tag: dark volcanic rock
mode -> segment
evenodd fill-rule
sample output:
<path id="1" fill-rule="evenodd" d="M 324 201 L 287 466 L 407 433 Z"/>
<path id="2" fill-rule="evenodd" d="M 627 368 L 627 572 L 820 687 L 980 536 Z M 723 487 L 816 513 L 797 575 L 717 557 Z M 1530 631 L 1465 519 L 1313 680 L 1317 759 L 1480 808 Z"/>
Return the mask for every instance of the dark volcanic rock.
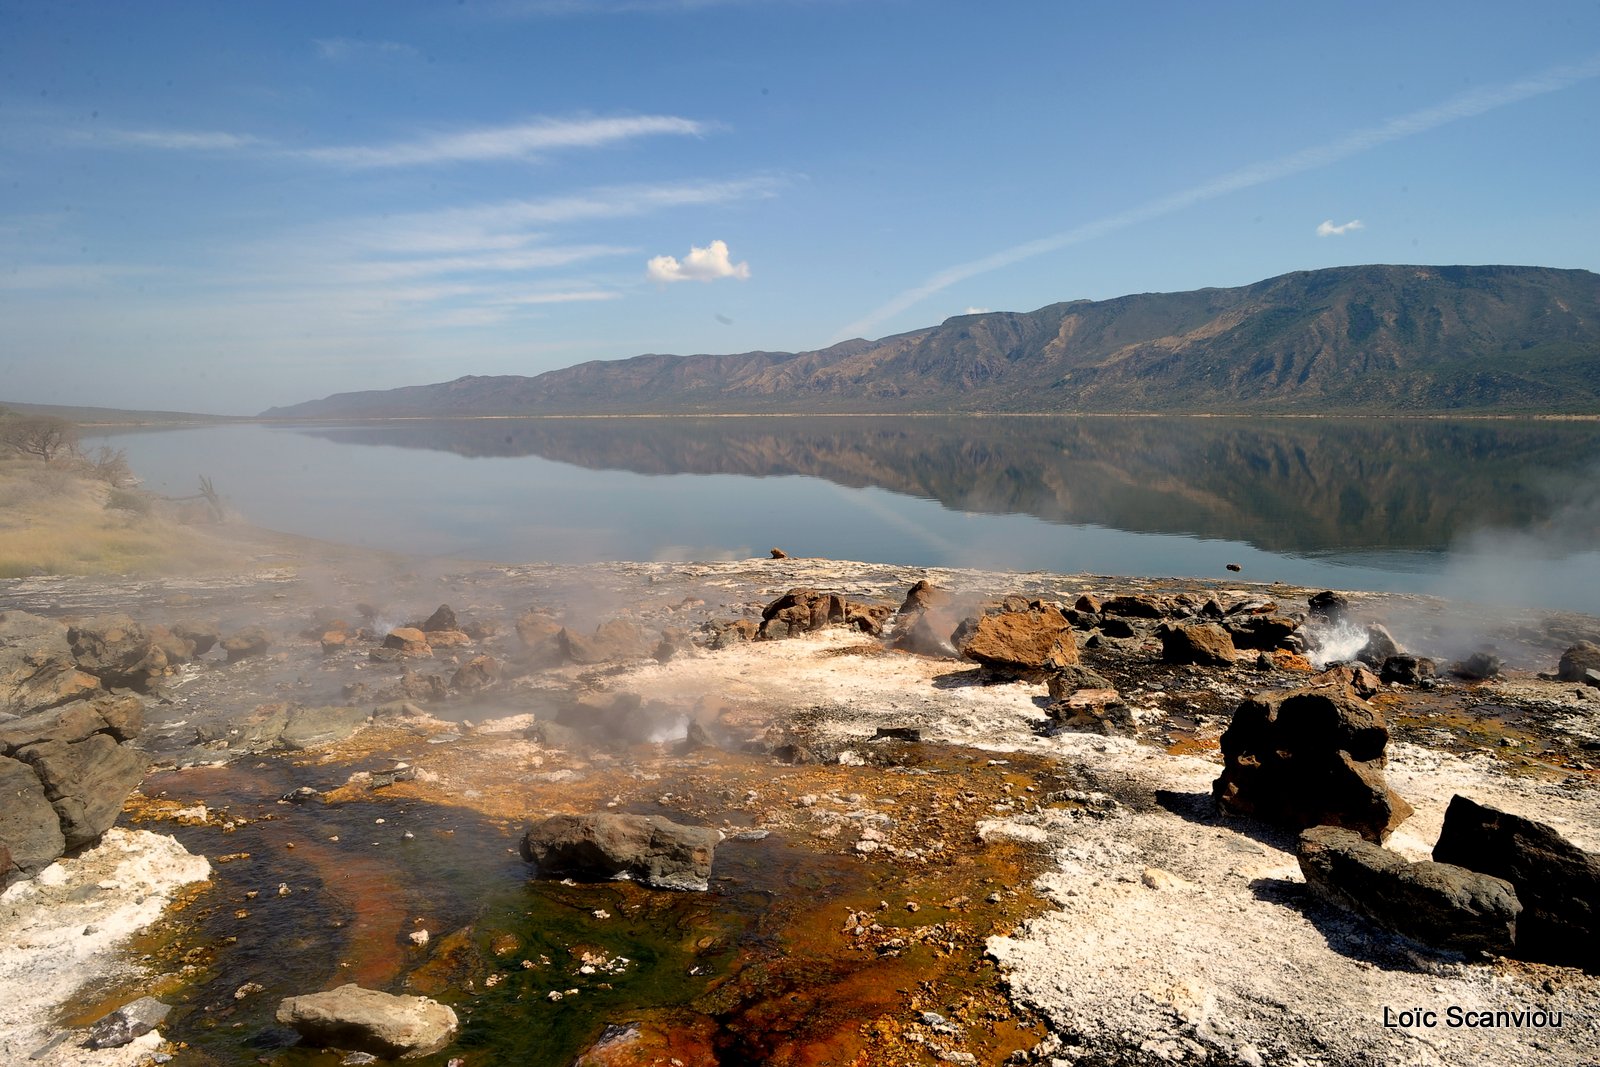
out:
<path id="1" fill-rule="evenodd" d="M 1330 625 L 1335 625 L 1347 616 L 1350 607 L 1348 598 L 1339 592 L 1328 590 L 1312 595 L 1308 600 L 1309 614 L 1312 619 Z"/>
<path id="2" fill-rule="evenodd" d="M 752 619 L 731 619 L 712 622 L 709 627 L 711 635 L 706 646 L 714 650 L 725 648 L 755 640 L 759 634 L 760 624 Z"/>
<path id="3" fill-rule="evenodd" d="M 418 628 L 425 632 L 456 631 L 460 629 L 454 611 L 447 605 L 441 604 Z"/>
<path id="4" fill-rule="evenodd" d="M 1587 641 L 1580 641 L 1563 652 L 1558 665 L 1557 678 L 1563 681 L 1584 681 L 1588 670 L 1600 670 L 1600 645 Z"/>
<path id="5" fill-rule="evenodd" d="M 522 841 L 523 858 L 536 864 L 542 877 L 634 878 L 657 888 L 707 890 L 714 849 L 722 837 L 716 829 L 678 824 L 659 816 L 596 814 L 553 816 L 531 827 Z"/>
<path id="6" fill-rule="evenodd" d="M 1503 955 L 1511 953 L 1522 906 L 1510 882 L 1458 866 L 1436 862 L 1412 863 L 1344 828 L 1320 826 L 1303 831 L 1299 843 L 1298 862 L 1311 890 L 1326 901 L 1368 917 L 1385 928 L 1430 945 L 1463 952 L 1483 951 Z"/>
<path id="7" fill-rule="evenodd" d="M 1322 824 L 1347 827 L 1374 841 L 1381 841 L 1412 812 L 1412 807 L 1385 785 L 1383 770 L 1388 733 L 1382 714 L 1343 686 L 1321 686 L 1253 696 L 1241 703 L 1220 742 L 1226 764 L 1212 791 L 1223 812 L 1250 816 L 1298 830 Z"/>
<path id="8" fill-rule="evenodd" d="M 1283 647 L 1298 628 L 1298 624 L 1294 619 L 1272 614 L 1249 614 L 1228 618 L 1223 624 L 1237 648 L 1267 651 Z"/>
<path id="9" fill-rule="evenodd" d="M 0 755 L 0 860 L 0 889 L 20 878 L 29 877 L 61 855 L 66 846 L 57 813 L 45 794 L 41 783 L 31 767 L 17 760 Z"/>
<path id="10" fill-rule="evenodd" d="M 1124 594 L 1111 597 L 1104 601 L 1100 609 L 1102 614 L 1154 619 L 1167 615 L 1167 606 L 1158 598 L 1144 594 Z"/>
<path id="11" fill-rule="evenodd" d="M 1378 676 L 1383 684 L 1395 683 L 1408 686 L 1418 686 L 1431 681 L 1436 676 L 1436 667 L 1434 661 L 1428 658 L 1402 653 L 1390 656 L 1384 660 Z"/>
<path id="12" fill-rule="evenodd" d="M 169 628 L 172 634 L 188 642 L 193 648 L 193 657 L 201 657 L 208 653 L 220 641 L 220 629 L 215 623 L 203 623 L 187 620 L 173 623 Z"/>
<path id="13" fill-rule="evenodd" d="M 1064 701 L 1079 689 L 1115 689 L 1114 683 L 1096 672 L 1080 664 L 1070 665 L 1050 674 L 1046 679 L 1047 690 L 1052 701 Z"/>
<path id="14" fill-rule="evenodd" d="M 1502 663 L 1499 657 L 1492 653 L 1480 651 L 1451 666 L 1451 673 L 1468 680 L 1484 680 L 1498 677 L 1502 671 Z"/>
<path id="15" fill-rule="evenodd" d="M 459 1019 L 451 1008 L 424 997 L 393 995 L 348 984 L 332 990 L 283 999 L 276 1012 L 277 1021 L 296 1030 L 311 1045 L 364 1052 L 387 1059 L 407 1059 L 425 1056 L 442 1049 L 454 1039 Z"/>
<path id="16" fill-rule="evenodd" d="M 67 637 L 67 627 L 58 621 L 19 611 L 0 612 L 0 711 L 21 715 L 71 702 L 96 691 L 101 686 L 98 678 L 79 669 Z"/>
<path id="17" fill-rule="evenodd" d="M 590 665 L 620 660 L 646 658 L 652 656 L 657 639 L 633 621 L 618 618 L 602 623 L 593 633 L 585 634 L 564 626 L 557 634 L 555 640 L 564 658 L 578 664 Z"/>
<path id="18" fill-rule="evenodd" d="M 1449 805 L 1433 856 L 1437 862 L 1454 864 L 1503 879 L 1514 885 L 1524 909 L 1518 925 L 1516 948 L 1519 956 L 1552 962 L 1576 964 L 1591 970 L 1600 968 L 1600 857 L 1578 848 L 1546 824 L 1484 806 L 1456 794 Z"/>
<path id="19" fill-rule="evenodd" d="M 149 766 L 144 756 L 103 733 L 96 733 L 75 744 L 52 739 L 17 749 L 16 758 L 30 765 L 44 788 L 45 795 L 57 813 L 67 850 L 95 842 L 114 824 L 127 795 L 140 784 Z"/>
<path id="20" fill-rule="evenodd" d="M 992 668 L 1015 672 L 1056 671 L 1077 663 L 1079 659 L 1075 635 L 1071 625 L 1057 609 L 1008 611 L 970 618 L 962 622 L 953 636 L 953 642 L 962 655 Z"/>
<path id="21" fill-rule="evenodd" d="M 1314 676 L 1308 684 L 1314 685 L 1333 684 L 1347 686 L 1363 699 L 1373 697 L 1381 687 L 1380 678 L 1365 666 L 1358 664 L 1338 664 Z"/>
<path id="22" fill-rule="evenodd" d="M 451 685 L 456 689 L 469 692 L 486 688 L 499 680 L 501 672 L 500 664 L 493 657 L 481 655 L 473 658 L 456 670 L 451 679 Z"/>
<path id="23" fill-rule="evenodd" d="M 1388 630 L 1383 625 L 1373 624 L 1367 630 L 1367 642 L 1356 654 L 1355 658 L 1373 668 L 1379 668 L 1386 660 L 1402 651 Z"/>
<path id="24" fill-rule="evenodd" d="M 1232 666 L 1237 660 L 1234 643 L 1228 631 L 1213 623 L 1193 623 L 1180 626 L 1161 625 L 1156 632 L 1162 643 L 1162 657 L 1164 662 L 1176 664 L 1191 664 L 1213 666 Z"/>
<path id="25" fill-rule="evenodd" d="M 39 712 L 0 725 L 0 754 L 9 754 L 26 745 L 48 740 L 75 742 L 83 740 L 95 733 L 109 733 L 116 741 L 127 741 L 138 735 L 143 725 L 143 702 L 136 696 L 127 693 L 119 695 L 103 694 L 91 700 L 85 700 Z"/>

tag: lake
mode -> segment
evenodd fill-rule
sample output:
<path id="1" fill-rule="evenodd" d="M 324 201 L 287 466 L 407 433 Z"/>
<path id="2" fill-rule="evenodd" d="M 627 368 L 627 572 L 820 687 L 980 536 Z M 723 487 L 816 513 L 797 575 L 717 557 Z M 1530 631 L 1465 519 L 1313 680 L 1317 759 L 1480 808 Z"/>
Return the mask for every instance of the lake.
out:
<path id="1" fill-rule="evenodd" d="M 122 448 L 148 488 L 171 495 L 192 494 L 205 474 L 245 520 L 271 529 L 419 555 L 520 562 L 725 559 L 764 555 L 774 545 L 796 555 L 941 566 L 1224 579 L 1230 562 L 1250 581 L 1440 594 L 1463 600 L 1600 612 L 1600 426 L 1592 422 L 1091 417 L 834 417 L 530 418 L 236 425 L 113 434 L 88 442 Z"/>

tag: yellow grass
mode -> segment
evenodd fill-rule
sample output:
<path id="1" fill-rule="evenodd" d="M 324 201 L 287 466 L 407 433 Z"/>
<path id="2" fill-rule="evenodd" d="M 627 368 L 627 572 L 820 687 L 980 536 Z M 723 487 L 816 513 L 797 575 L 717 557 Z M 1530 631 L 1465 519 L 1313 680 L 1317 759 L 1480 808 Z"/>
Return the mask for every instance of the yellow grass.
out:
<path id="1" fill-rule="evenodd" d="M 51 464 L 19 458 L 0 459 L 0 579 L 46 574 L 119 574 L 203 570 L 227 562 L 215 540 L 179 523 L 162 502 L 135 491 L 118 491 L 113 502 L 146 510 L 107 506 L 114 496 L 110 487 L 61 461 Z"/>

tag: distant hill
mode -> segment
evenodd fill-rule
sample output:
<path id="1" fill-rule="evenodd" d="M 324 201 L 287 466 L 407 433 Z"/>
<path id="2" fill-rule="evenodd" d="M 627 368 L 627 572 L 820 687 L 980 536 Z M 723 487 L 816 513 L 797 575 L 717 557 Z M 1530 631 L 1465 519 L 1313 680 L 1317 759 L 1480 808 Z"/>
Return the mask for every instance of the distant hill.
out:
<path id="1" fill-rule="evenodd" d="M 937 326 L 872 341 L 853 339 L 816 352 L 678 356 L 656 355 L 592 362 L 535 376 L 470 376 L 440 384 L 344 394 L 264 412 L 265 417 L 364 417 L 541 414 L 867 412 L 1514 413 L 1600 413 L 1600 275 L 1586 271 L 1514 266 L 1373 266 L 1300 271 L 1242 287 L 1053 304 L 1029 313 L 996 312 L 954 317 Z"/>
<path id="2" fill-rule="evenodd" d="M 81 406 L 38 404 L 0 400 L 0 412 L 11 411 L 19 414 L 55 416 L 87 426 L 111 425 L 160 426 L 175 424 L 201 424 L 236 421 L 242 417 L 181 412 L 117 409 Z"/>

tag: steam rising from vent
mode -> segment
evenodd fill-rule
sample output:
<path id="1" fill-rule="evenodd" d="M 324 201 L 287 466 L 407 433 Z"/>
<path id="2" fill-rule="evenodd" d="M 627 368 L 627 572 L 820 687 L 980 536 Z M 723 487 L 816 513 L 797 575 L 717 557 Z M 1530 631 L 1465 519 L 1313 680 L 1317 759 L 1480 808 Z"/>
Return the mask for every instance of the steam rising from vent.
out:
<path id="1" fill-rule="evenodd" d="M 1352 661 L 1368 642 L 1369 634 L 1366 624 L 1358 624 L 1347 619 L 1341 619 L 1338 623 L 1328 626 L 1317 624 L 1307 627 L 1303 632 L 1308 640 L 1307 657 L 1315 668 L 1320 670 L 1332 664 Z"/>

